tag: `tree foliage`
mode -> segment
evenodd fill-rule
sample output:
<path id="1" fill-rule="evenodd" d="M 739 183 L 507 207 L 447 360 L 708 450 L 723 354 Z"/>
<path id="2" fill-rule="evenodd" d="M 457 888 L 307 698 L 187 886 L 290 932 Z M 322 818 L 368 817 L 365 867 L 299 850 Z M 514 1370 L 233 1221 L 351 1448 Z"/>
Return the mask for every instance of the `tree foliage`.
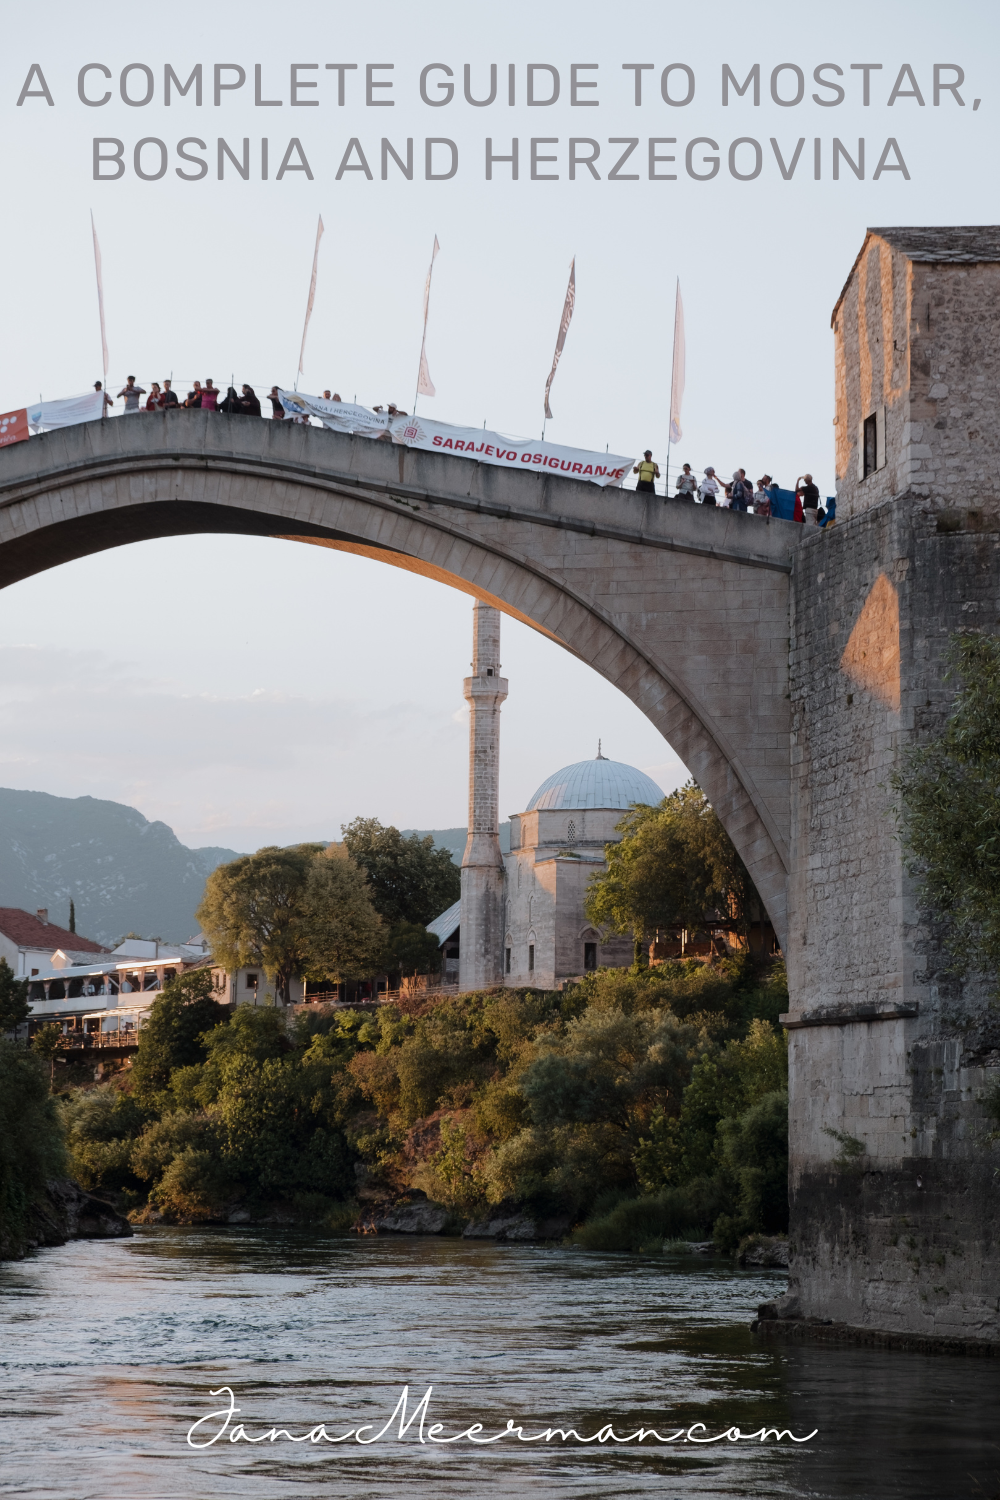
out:
<path id="1" fill-rule="evenodd" d="M 30 1009 L 28 1001 L 28 981 L 16 979 L 13 970 L 6 959 L 0 956 L 0 1034 L 13 1030 L 29 1017 Z"/>
<path id="2" fill-rule="evenodd" d="M 342 828 L 344 846 L 348 854 L 367 874 L 373 906 L 391 928 L 403 922 L 426 925 L 459 899 L 461 887 L 460 873 L 447 849 L 435 849 L 431 835 L 420 838 L 416 833 L 404 838 L 397 828 L 383 826 L 377 818 L 358 818 Z"/>
<path id="3" fill-rule="evenodd" d="M 217 960 L 231 970 L 258 964 L 275 984 L 279 1003 L 286 1003 L 292 977 L 340 979 L 372 972 L 377 965 L 384 932 L 370 899 L 363 873 L 352 860 L 335 851 L 327 858 L 321 845 L 306 844 L 283 849 L 271 846 L 217 868 L 210 876 L 197 915 Z"/>
<path id="4" fill-rule="evenodd" d="M 392 974 L 409 975 L 436 973 L 441 968 L 441 950 L 437 938 L 420 923 L 401 921 L 390 930 L 384 948 L 383 961 L 387 970 Z"/>
<path id="5" fill-rule="evenodd" d="M 201 1036 L 218 1024 L 224 1013 L 213 992 L 211 970 L 198 969 L 181 974 L 166 984 L 151 1006 L 148 1018 L 139 1033 L 139 1045 L 132 1071 L 133 1088 L 138 1096 L 150 1099 L 168 1087 L 173 1070 L 204 1061 L 207 1052 Z"/>
<path id="6" fill-rule="evenodd" d="M 633 935 L 638 953 L 658 928 L 680 927 L 697 930 L 716 925 L 720 919 L 732 921 L 743 932 L 760 911 L 760 898 L 740 856 L 701 789 L 693 781 L 668 796 L 657 806 L 639 805 L 631 809 L 617 826 L 622 841 L 606 845 L 606 869 L 591 878 L 585 910 L 590 921 L 605 930 Z"/>
<path id="7" fill-rule="evenodd" d="M 65 1173 L 65 1152 L 56 1103 L 52 1098 L 44 1063 L 23 1045 L 0 1039 L 0 1258 L 23 1254 L 30 1215 L 48 1180 Z"/>
<path id="8" fill-rule="evenodd" d="M 1000 636 L 963 632 L 951 637 L 949 676 L 959 681 L 955 700 L 942 732 L 925 744 L 911 749 L 890 782 L 900 798 L 901 836 L 911 872 L 919 878 L 921 898 L 937 915 L 948 918 L 954 971 L 962 973 L 972 966 L 996 973 L 1000 966 Z"/>

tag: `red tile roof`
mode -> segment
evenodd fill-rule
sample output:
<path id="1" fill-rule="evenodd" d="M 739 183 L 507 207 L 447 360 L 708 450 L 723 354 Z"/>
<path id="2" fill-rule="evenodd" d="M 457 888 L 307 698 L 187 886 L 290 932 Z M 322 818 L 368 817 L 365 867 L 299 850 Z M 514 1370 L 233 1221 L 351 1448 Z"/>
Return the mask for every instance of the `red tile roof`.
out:
<path id="1" fill-rule="evenodd" d="M 107 953 L 109 949 L 77 933 L 72 933 L 50 922 L 44 923 L 35 915 L 22 909 L 0 907 L 0 933 L 20 948 L 30 948 L 53 952 L 60 948 L 68 951 L 92 953 Z"/>

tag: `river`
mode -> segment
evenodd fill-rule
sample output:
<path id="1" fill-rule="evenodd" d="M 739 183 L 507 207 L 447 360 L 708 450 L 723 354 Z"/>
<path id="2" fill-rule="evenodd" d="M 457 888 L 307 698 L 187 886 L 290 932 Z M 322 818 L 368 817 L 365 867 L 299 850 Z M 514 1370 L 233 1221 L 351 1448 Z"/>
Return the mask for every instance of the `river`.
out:
<path id="1" fill-rule="evenodd" d="M 660 1496 L 945 1500 L 1000 1496 L 1000 1361 L 834 1348 L 763 1346 L 747 1329 L 755 1305 L 783 1289 L 780 1273 L 735 1271 L 730 1263 L 687 1256 L 660 1259 L 438 1239 L 334 1238 L 283 1230 L 145 1228 L 125 1242 L 76 1242 L 0 1267 L 0 1392 L 3 1446 L 0 1494 L 23 1500 L 317 1500 L 438 1500 Z M 218 1443 L 194 1450 L 185 1440 L 192 1422 L 228 1405 L 209 1390 L 230 1386 L 249 1436 L 276 1426 L 300 1434 L 323 1423 L 331 1436 L 373 1423 L 369 1437 L 384 1427 L 406 1384 L 411 1410 L 432 1385 L 427 1417 L 447 1437 L 482 1422 L 485 1437 L 514 1424 L 526 1436 L 557 1426 L 588 1437 L 610 1423 L 620 1436 L 645 1426 L 666 1435 L 703 1423 L 693 1437 L 774 1427 L 813 1439 L 628 1445 L 503 1441 L 493 1445 L 419 1443 L 419 1416 L 403 1439 L 394 1428 L 374 1444 Z M 195 1441 L 221 1430 L 223 1417 L 200 1427 Z"/>

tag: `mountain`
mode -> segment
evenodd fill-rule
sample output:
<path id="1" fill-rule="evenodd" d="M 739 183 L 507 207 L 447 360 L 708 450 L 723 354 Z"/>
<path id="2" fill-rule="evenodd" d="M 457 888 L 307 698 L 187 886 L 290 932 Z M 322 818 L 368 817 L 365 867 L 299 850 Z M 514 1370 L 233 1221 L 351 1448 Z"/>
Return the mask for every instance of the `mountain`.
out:
<path id="1" fill-rule="evenodd" d="M 54 921 L 67 926 L 71 898 L 75 905 L 77 931 L 102 943 L 113 945 L 128 930 L 173 942 L 184 941 L 198 929 L 194 914 L 201 900 L 206 878 L 217 866 L 237 857 L 237 851 L 215 847 L 188 849 L 164 822 L 151 822 L 133 807 L 90 797 L 64 798 L 43 793 L 0 788 L 0 905 L 21 907 L 30 911 L 47 906 Z"/>
<path id="2" fill-rule="evenodd" d="M 435 847 L 443 847 L 448 849 L 454 862 L 460 866 L 467 838 L 467 831 L 464 827 L 432 830 L 400 830 L 405 838 L 415 833 L 420 839 L 430 835 L 433 839 Z M 510 822 L 504 822 L 499 826 L 500 851 L 505 854 L 510 852 Z"/>

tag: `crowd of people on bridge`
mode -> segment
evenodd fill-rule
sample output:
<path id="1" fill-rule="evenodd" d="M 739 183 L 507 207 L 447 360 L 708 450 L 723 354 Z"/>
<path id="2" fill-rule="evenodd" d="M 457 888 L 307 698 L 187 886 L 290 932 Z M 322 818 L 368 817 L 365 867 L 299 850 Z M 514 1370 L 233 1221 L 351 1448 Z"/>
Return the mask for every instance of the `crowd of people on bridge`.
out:
<path id="1" fill-rule="evenodd" d="M 252 386 L 244 382 L 239 393 L 231 384 L 224 394 L 210 377 L 203 383 L 197 379 L 183 400 L 172 388 L 172 379 L 151 382 L 149 390 L 136 384 L 136 377 L 130 374 L 116 399 L 124 402 L 124 415 L 173 410 L 195 409 L 261 417 L 263 407 Z M 720 508 L 726 508 L 767 518 L 775 514 L 779 488 L 776 480 L 766 472 L 754 484 L 742 467 L 733 472 L 731 480 L 720 479 L 713 465 L 706 467 L 700 480 L 688 463 L 684 462 L 675 480 L 674 493 L 678 500 Z M 833 518 L 822 506 L 820 492 L 810 473 L 798 476 L 794 490 L 794 521 L 823 525 Z M 649 448 L 632 470 L 637 477 L 636 492 L 656 493 L 655 482 L 662 476 Z M 275 384 L 268 395 L 274 418 L 309 424 L 309 416 L 286 412 Z M 340 403 L 339 393 L 323 390 L 323 399 Z M 389 416 L 406 416 L 393 402 L 387 408 Z M 105 407 L 114 405 L 113 397 L 104 392 Z M 102 382 L 96 381 L 94 390 L 103 391 Z"/>
<path id="2" fill-rule="evenodd" d="M 256 416 L 262 416 L 261 403 L 252 386 L 244 382 L 239 393 L 232 384 L 223 395 L 210 376 L 204 383 L 196 379 L 184 399 L 172 389 L 172 380 L 152 381 L 148 390 L 136 384 L 136 376 L 128 375 L 124 386 L 115 398 L 104 392 L 105 408 L 114 406 L 115 399 L 123 401 L 125 416 L 147 412 L 192 409 Z M 274 385 L 268 395 L 274 420 L 289 417 L 280 399 L 278 387 Z M 323 390 L 323 399 L 340 403 L 339 393 Z M 407 416 L 391 402 L 387 408 L 390 416 Z M 309 424 L 308 416 L 292 415 L 289 420 Z M 96 381 L 94 389 L 103 392 L 102 381 Z M 379 413 L 384 409 L 378 405 L 374 410 Z"/>
<path id="3" fill-rule="evenodd" d="M 756 488 L 743 467 L 734 471 L 730 481 L 720 479 L 713 465 L 705 468 L 701 479 L 693 472 L 690 463 L 684 463 L 675 481 L 675 497 L 680 500 L 720 508 L 727 508 L 768 518 L 777 513 L 777 500 L 780 487 L 774 478 L 765 472 L 756 482 Z M 820 492 L 810 472 L 797 477 L 794 489 L 794 521 L 823 525 L 831 518 L 822 506 Z M 653 461 L 652 450 L 645 450 L 643 458 L 634 467 L 633 472 L 637 477 L 636 492 L 656 493 L 655 482 L 660 476 L 659 466 Z"/>

